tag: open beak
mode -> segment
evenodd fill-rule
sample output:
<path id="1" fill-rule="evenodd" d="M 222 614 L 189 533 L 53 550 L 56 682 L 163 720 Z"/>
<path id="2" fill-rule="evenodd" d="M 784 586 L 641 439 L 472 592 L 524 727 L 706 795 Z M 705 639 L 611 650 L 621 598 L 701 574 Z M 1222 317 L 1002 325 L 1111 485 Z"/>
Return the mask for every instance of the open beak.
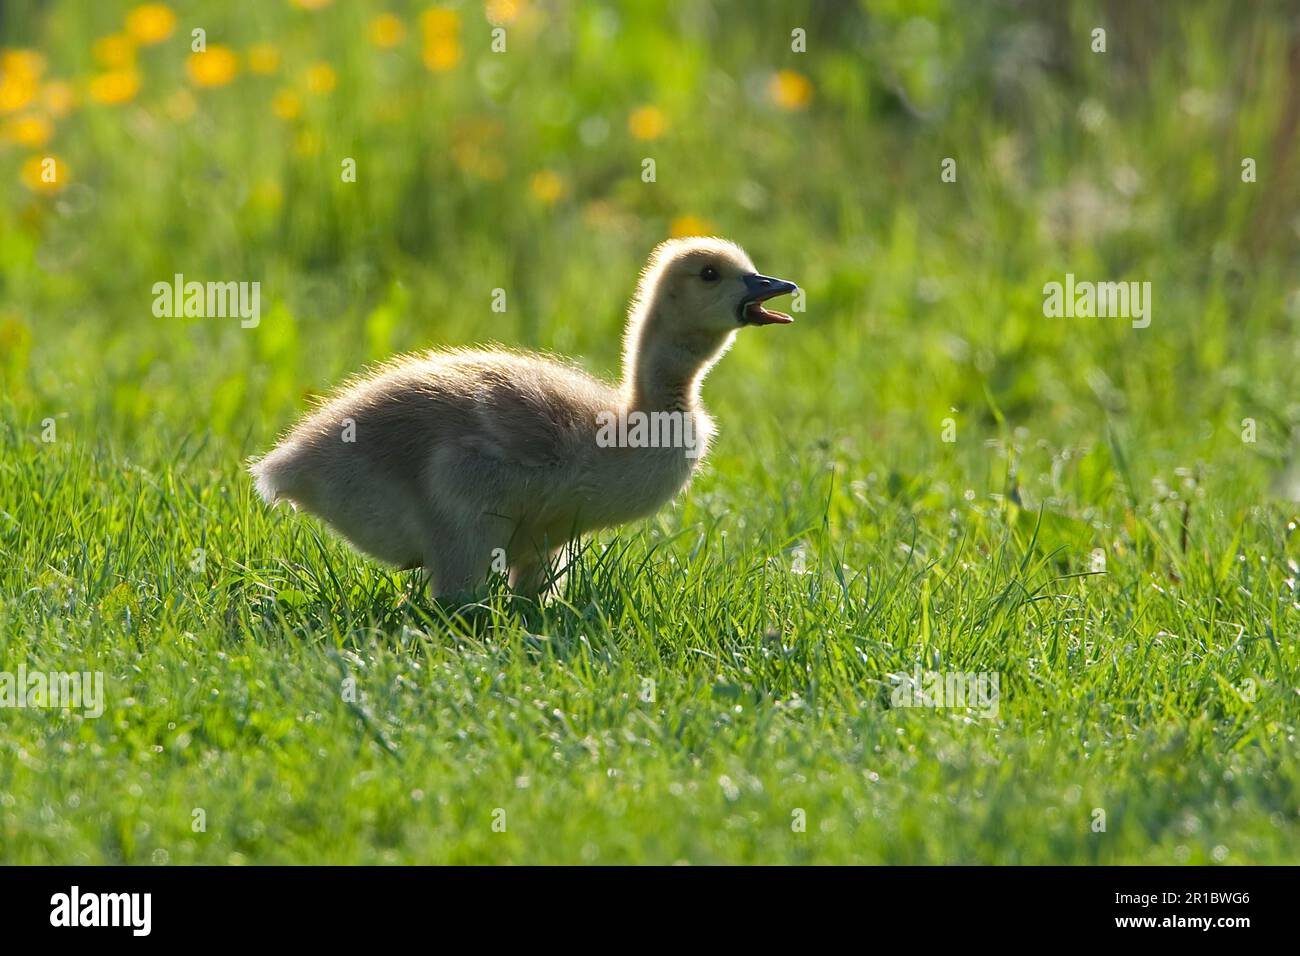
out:
<path id="1" fill-rule="evenodd" d="M 754 273 L 742 276 L 746 292 L 738 307 L 738 321 L 742 324 L 751 325 L 788 324 L 793 322 L 792 317 L 785 313 L 764 308 L 762 303 L 772 298 L 790 293 L 796 290 L 797 286 L 791 282 Z"/>

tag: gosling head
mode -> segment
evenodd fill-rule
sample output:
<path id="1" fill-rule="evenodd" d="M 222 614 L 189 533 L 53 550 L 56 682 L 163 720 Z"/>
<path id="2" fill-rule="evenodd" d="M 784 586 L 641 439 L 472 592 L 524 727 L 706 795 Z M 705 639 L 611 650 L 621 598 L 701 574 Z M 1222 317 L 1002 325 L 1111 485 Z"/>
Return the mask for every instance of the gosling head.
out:
<path id="1" fill-rule="evenodd" d="M 656 335 L 668 338 L 727 337 L 740 327 L 792 323 L 792 316 L 764 307 L 766 300 L 793 292 L 797 287 L 794 283 L 759 274 L 747 254 L 738 246 L 724 239 L 693 237 L 666 241 L 656 248 L 641 279 L 634 314 L 654 323 Z"/>
<path id="2" fill-rule="evenodd" d="M 701 380 L 732 344 L 738 329 L 750 325 L 788 324 L 793 321 L 789 315 L 765 308 L 764 301 L 796 290 L 795 283 L 759 274 L 743 249 L 724 239 L 696 237 L 666 241 L 657 247 L 642 275 L 630 313 L 624 341 L 624 381 L 634 403 L 651 407 L 691 407 L 696 401 Z"/>

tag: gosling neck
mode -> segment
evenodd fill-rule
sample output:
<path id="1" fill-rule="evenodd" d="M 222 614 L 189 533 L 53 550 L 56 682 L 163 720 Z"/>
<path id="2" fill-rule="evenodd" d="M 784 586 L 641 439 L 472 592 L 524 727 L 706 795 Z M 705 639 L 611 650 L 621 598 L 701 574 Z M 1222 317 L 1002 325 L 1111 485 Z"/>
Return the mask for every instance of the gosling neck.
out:
<path id="1" fill-rule="evenodd" d="M 629 410 L 650 412 L 659 411 L 692 412 L 698 407 L 700 387 L 709 370 L 729 345 L 734 334 L 701 331 L 675 336 L 670 340 L 655 333 L 662 327 L 652 312 L 641 321 L 634 321 L 625 349 L 623 390 Z"/>

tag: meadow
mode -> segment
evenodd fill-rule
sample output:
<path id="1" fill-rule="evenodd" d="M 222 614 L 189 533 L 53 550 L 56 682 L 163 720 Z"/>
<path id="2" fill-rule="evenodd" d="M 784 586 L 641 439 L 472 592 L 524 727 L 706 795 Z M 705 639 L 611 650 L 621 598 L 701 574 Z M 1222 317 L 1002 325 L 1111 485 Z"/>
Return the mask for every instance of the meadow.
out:
<path id="1" fill-rule="evenodd" d="M 1300 863 L 1298 465 L 1300 33 L 1287 4 L 968 3 L 946 0 L 831 3 L 284 0 L 155 4 L 15 0 L 0 18 L 0 671 L 103 672 L 105 710 L 0 707 L 0 863 Z M 652 519 L 592 538 L 552 600 L 526 605 L 502 590 L 463 610 L 429 602 L 417 578 L 362 559 L 313 519 L 261 504 L 244 469 L 319 395 L 360 367 L 404 350 L 493 342 L 563 354 L 614 378 L 627 302 L 646 256 L 666 236 L 721 234 L 745 246 L 761 271 L 797 280 L 807 296 L 793 326 L 746 330 L 703 389 L 721 434 L 690 490 Z M 1066 279 L 1150 282 L 1150 322 L 1045 315 L 1044 285 Z M 154 285 L 185 279 L 260 283 L 260 320 L 156 316 Z M 928 673 L 998 675 L 998 706 L 899 706 L 899 693 Z"/>

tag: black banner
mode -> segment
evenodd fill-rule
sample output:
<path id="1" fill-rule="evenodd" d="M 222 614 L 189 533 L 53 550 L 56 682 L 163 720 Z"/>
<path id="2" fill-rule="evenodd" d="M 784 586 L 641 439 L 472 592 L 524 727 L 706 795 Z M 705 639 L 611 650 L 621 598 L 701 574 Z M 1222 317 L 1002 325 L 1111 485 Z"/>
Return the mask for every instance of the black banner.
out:
<path id="1" fill-rule="evenodd" d="M 331 945 L 374 944 L 376 932 L 427 935 L 431 922 L 457 935 L 487 928 L 494 943 L 511 934 L 534 943 L 554 940 L 567 927 L 624 938 L 645 920 L 661 934 L 680 921 L 699 926 L 690 936 L 717 933 L 734 940 L 784 924 L 799 936 L 837 925 L 870 938 L 880 932 L 921 932 L 921 938 L 969 933 L 972 939 L 1009 938 L 1049 929 L 1071 940 L 1103 938 L 1185 942 L 1194 935 L 1227 945 L 1290 925 L 1281 910 L 1294 899 L 1292 872 L 1267 868 L 753 868 L 573 868 L 542 871 L 537 868 L 187 868 L 159 869 L 50 867 L 0 869 L 0 905 L 8 940 L 69 937 L 180 942 L 228 943 L 282 939 Z"/>

